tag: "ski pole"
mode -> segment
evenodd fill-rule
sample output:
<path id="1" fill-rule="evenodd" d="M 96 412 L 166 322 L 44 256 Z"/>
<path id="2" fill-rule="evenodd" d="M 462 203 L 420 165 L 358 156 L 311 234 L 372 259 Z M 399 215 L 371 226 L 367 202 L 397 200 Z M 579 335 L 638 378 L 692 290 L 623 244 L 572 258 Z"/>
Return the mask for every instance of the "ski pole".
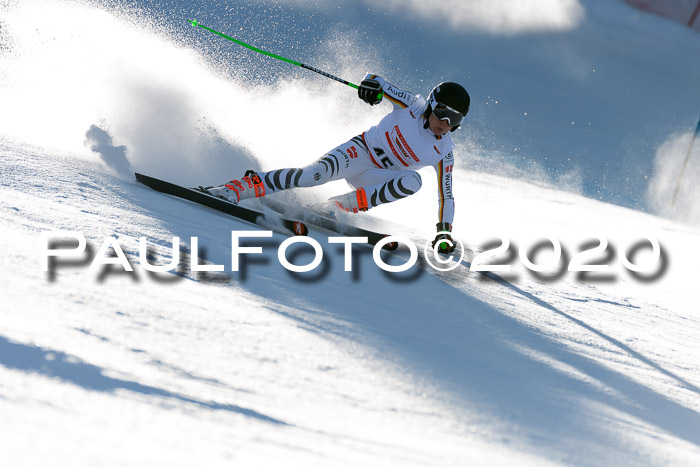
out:
<path id="1" fill-rule="evenodd" d="M 699 118 L 697 126 L 693 135 L 682 167 L 679 178 L 677 186 L 673 195 L 672 201 L 671 205 L 675 205 L 679 191 L 681 187 L 681 183 L 690 157 L 692 148 L 695 141 L 697 135 L 700 134 L 700 118 Z"/>
<path id="2" fill-rule="evenodd" d="M 335 76 L 322 70 L 316 68 L 275 54 L 258 48 L 239 40 L 219 32 L 201 24 L 194 20 L 186 20 L 193 25 L 192 26 L 201 28 L 220 36 L 237 44 L 247 48 L 253 51 L 294 65 L 312 71 L 356 89 L 360 87 L 359 86 Z M 382 101 L 383 93 L 379 92 L 378 101 Z"/>

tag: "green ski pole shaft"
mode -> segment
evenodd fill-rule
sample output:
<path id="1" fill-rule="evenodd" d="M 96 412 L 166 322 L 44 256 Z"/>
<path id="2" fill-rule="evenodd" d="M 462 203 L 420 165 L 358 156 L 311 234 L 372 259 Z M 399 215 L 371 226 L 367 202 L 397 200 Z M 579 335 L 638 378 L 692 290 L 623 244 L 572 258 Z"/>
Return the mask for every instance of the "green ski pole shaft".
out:
<path id="1" fill-rule="evenodd" d="M 258 48 L 239 40 L 224 34 L 198 23 L 196 20 L 188 20 L 193 26 L 202 28 L 217 35 L 249 49 L 253 51 L 291 64 L 312 71 L 356 89 L 360 87 L 359 86 L 335 76 L 322 70 L 272 53 Z M 381 93 L 378 100 L 380 100 L 383 96 Z"/>

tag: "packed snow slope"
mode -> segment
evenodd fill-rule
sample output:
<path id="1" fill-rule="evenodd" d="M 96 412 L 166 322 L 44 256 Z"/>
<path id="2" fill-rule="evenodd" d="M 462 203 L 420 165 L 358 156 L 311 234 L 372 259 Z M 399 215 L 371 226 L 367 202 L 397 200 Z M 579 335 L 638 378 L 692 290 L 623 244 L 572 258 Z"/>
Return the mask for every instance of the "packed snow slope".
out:
<path id="1" fill-rule="evenodd" d="M 11 0 L 0 2 L 0 261 L 0 465 L 697 465 L 700 455 L 700 297 L 697 287 L 698 244 L 697 149 L 692 153 L 677 204 L 669 206 L 698 112 L 700 36 L 669 21 L 643 14 L 618 1 L 506 2 L 447 2 L 427 11 L 421 2 L 263 3 Z M 283 235 L 245 240 L 245 247 L 262 247 L 262 253 L 242 255 L 240 271 L 232 271 L 232 230 L 260 234 L 264 229 L 153 191 L 134 181 L 134 170 L 187 185 L 219 183 L 251 167 L 266 169 L 305 164 L 380 119 L 389 105 L 367 108 L 344 86 L 245 53 L 180 21 L 195 16 L 201 22 L 355 81 L 370 69 L 414 91 L 427 93 L 436 81 L 461 77 L 475 98 L 466 124 L 455 136 L 459 161 L 454 183 L 457 205 L 454 234 L 464 244 L 465 257 L 452 271 L 437 271 L 422 258 L 406 272 L 385 272 L 377 266 L 370 247 L 354 246 L 351 272 L 347 271 L 343 246 L 329 244 L 329 233 L 314 228 L 310 236 L 323 247 L 323 261 L 314 271 L 293 274 L 278 262 Z M 436 186 L 428 169 L 420 194 L 352 219 L 368 227 L 409 238 L 421 250 L 434 231 Z M 54 258 L 44 272 L 41 259 L 51 231 L 76 232 L 87 239 L 86 253 L 77 258 Z M 506 240 L 511 248 L 491 260 L 513 270 L 482 273 L 471 270 L 477 254 Z M 284 196 L 303 207 L 347 188 L 339 183 Z M 139 239 L 145 239 L 149 264 L 178 264 L 173 272 L 151 273 L 143 268 Z M 569 260 L 610 266 L 607 271 L 582 274 L 565 270 Z M 315 257 L 310 246 L 295 246 L 286 251 L 290 260 L 303 266 Z M 562 260 L 535 274 L 525 263 L 552 263 L 552 242 L 562 245 Z M 409 261 L 408 250 L 381 255 L 392 266 Z M 193 271 L 193 255 L 200 267 L 220 265 L 223 271 Z M 122 252 L 134 271 L 128 273 L 114 254 Z M 77 242 L 69 239 L 52 247 L 71 249 Z M 93 260 L 120 263 L 91 268 Z M 606 244 L 583 259 L 578 253 Z"/>

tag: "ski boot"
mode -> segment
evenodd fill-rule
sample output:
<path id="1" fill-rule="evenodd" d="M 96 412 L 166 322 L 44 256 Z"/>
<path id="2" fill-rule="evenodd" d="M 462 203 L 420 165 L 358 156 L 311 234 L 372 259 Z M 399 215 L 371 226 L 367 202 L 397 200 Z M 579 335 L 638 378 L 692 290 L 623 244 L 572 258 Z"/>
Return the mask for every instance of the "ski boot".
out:
<path id="1" fill-rule="evenodd" d="M 363 212 L 369 209 L 368 203 L 365 191 L 363 188 L 358 188 L 357 190 L 331 198 L 320 206 L 318 210 L 324 214 L 334 218 L 336 217 L 336 213 L 341 211 L 353 213 Z"/>
<path id="2" fill-rule="evenodd" d="M 253 170 L 247 170 L 242 180 L 232 180 L 223 185 L 206 187 L 200 186 L 196 190 L 218 197 L 234 204 L 239 204 L 242 200 L 254 197 L 261 197 L 265 196 L 265 188 L 263 183 L 258 174 Z"/>

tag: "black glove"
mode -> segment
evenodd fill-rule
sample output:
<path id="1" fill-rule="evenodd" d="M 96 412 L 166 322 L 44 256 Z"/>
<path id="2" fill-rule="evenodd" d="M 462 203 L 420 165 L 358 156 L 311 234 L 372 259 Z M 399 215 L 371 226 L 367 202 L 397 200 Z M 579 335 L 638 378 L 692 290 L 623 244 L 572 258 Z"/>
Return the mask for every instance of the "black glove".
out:
<path id="1" fill-rule="evenodd" d="M 437 226 L 438 234 L 435 238 L 432 243 L 433 249 L 437 243 L 439 245 L 437 249 L 438 253 L 448 254 L 453 253 L 455 249 L 455 245 L 449 232 L 451 231 L 451 224 L 447 223 L 438 223 Z"/>
<path id="2" fill-rule="evenodd" d="M 382 90 L 381 85 L 377 80 L 371 79 L 364 79 L 358 88 L 358 95 L 360 99 L 371 105 L 378 104 L 382 100 L 381 94 Z"/>

